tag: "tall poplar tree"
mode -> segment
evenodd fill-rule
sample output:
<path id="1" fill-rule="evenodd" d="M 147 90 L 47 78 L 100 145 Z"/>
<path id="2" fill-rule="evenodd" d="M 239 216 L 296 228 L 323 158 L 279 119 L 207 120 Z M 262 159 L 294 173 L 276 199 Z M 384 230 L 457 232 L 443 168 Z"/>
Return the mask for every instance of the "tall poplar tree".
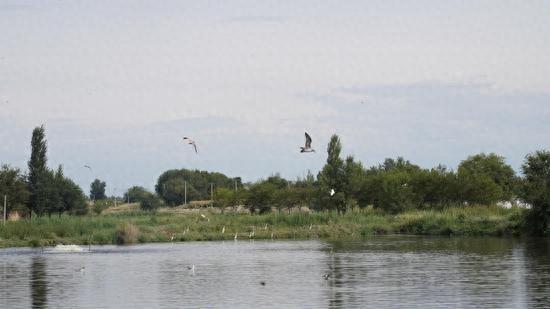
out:
<path id="1" fill-rule="evenodd" d="M 29 170 L 28 177 L 29 190 L 30 192 L 29 205 L 30 215 L 33 211 L 38 214 L 42 214 L 46 208 L 45 201 L 46 197 L 43 193 L 40 187 L 44 182 L 44 178 L 46 177 L 47 169 L 47 159 L 46 155 L 47 149 L 47 142 L 45 138 L 45 130 L 43 125 L 39 127 L 37 127 L 33 130 L 31 142 L 31 156 L 28 165 Z"/>

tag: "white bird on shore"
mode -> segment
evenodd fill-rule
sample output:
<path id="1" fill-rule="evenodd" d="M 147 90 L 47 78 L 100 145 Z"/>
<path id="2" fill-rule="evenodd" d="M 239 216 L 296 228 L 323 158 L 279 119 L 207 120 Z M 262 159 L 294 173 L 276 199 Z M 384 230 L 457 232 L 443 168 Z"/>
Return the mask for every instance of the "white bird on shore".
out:
<path id="1" fill-rule="evenodd" d="M 196 153 L 198 153 L 197 151 L 197 147 L 195 141 L 190 139 L 191 138 L 185 137 L 183 137 L 183 140 L 187 142 L 188 144 L 193 146 Z"/>
<path id="2" fill-rule="evenodd" d="M 311 225 L 310 223 L 309 230 L 311 230 L 313 226 L 312 223 Z"/>
<path id="3" fill-rule="evenodd" d="M 271 235 L 271 239 L 275 238 L 274 237 L 274 233 L 272 231 Z"/>
<path id="4" fill-rule="evenodd" d="M 301 149 L 300 153 L 311 152 L 315 152 L 315 150 L 311 148 L 312 139 L 311 138 L 307 132 L 305 132 L 305 139 L 306 137 L 305 145 L 304 147 L 300 147 Z"/>
<path id="5" fill-rule="evenodd" d="M 330 194 L 330 196 L 334 196 L 335 192 L 335 190 L 333 189 L 331 189 Z"/>
<path id="6" fill-rule="evenodd" d="M 265 224 L 264 229 L 265 230 L 267 230 L 267 224 Z"/>
<path id="7" fill-rule="evenodd" d="M 223 226 L 222 230 L 222 234 L 226 233 L 225 232 L 225 226 Z"/>
<path id="8" fill-rule="evenodd" d="M 234 240 L 237 240 L 238 236 L 238 235 L 237 231 L 234 236 Z"/>

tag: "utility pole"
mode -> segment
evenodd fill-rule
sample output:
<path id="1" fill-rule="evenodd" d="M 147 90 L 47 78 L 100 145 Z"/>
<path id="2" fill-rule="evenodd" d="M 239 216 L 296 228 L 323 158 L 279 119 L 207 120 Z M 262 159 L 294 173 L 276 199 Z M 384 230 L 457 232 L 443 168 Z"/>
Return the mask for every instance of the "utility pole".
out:
<path id="1" fill-rule="evenodd" d="M 213 197 L 213 183 L 210 184 L 210 190 L 211 188 L 210 192 L 211 190 L 211 202 L 212 204 L 214 200 Z"/>
<path id="2" fill-rule="evenodd" d="M 114 188 L 114 205 L 116 208 L 117 204 L 117 199 L 116 192 L 116 188 Z"/>
<path id="3" fill-rule="evenodd" d="M 7 195 L 4 195 L 4 201 L 3 218 L 3 225 L 5 225 L 6 219 L 7 203 Z"/>
<path id="4" fill-rule="evenodd" d="M 184 205 L 187 205 L 187 183 L 188 182 L 184 181 Z"/>

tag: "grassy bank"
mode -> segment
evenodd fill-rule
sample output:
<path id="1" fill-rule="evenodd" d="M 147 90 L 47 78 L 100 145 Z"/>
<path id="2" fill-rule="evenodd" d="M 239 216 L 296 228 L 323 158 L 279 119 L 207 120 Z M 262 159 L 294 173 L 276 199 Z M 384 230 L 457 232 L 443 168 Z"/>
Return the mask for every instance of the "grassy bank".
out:
<path id="1" fill-rule="evenodd" d="M 286 239 L 308 239 L 313 238 L 336 239 L 357 239 L 371 235 L 384 234 L 447 235 L 520 235 L 522 216 L 522 209 L 505 209 L 495 206 L 470 206 L 437 210 L 414 210 L 395 215 L 388 214 L 372 209 L 354 210 L 340 216 L 335 212 L 298 213 L 274 213 L 259 215 L 228 213 L 222 214 L 203 210 L 193 213 L 180 213 L 164 211 L 155 214 L 134 210 L 110 213 L 104 215 L 79 217 L 67 216 L 44 217 L 12 222 L 7 222 L 5 226 L 0 225 L 0 247 L 53 245 L 58 244 L 106 244 L 204 240 L 233 240 L 236 233 L 239 240 L 248 240 L 254 231 L 252 238 L 259 239 Z M 225 233 L 221 232 L 225 226 Z"/>

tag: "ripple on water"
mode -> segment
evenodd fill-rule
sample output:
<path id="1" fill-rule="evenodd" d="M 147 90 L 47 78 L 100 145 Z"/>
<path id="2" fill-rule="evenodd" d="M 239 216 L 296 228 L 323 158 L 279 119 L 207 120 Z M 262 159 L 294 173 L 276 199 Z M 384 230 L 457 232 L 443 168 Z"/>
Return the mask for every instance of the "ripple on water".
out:
<path id="1" fill-rule="evenodd" d="M 371 238 L 360 242 L 279 241 L 200 242 L 140 245 L 134 246 L 93 246 L 91 252 L 46 254 L 39 249 L 21 248 L 0 250 L 0 307 L 5 308 L 55 308 L 216 307 L 220 308 L 239 307 L 283 307 L 287 308 L 322 307 L 432 307 L 436 308 L 455 307 L 471 308 L 484 307 L 514 308 L 543 307 L 550 304 L 550 245 L 547 239 L 523 240 L 496 238 L 453 238 L 388 236 Z M 326 273 L 332 274 L 327 281 L 321 276 Z M 195 274 L 187 268 L 195 264 Z"/>

